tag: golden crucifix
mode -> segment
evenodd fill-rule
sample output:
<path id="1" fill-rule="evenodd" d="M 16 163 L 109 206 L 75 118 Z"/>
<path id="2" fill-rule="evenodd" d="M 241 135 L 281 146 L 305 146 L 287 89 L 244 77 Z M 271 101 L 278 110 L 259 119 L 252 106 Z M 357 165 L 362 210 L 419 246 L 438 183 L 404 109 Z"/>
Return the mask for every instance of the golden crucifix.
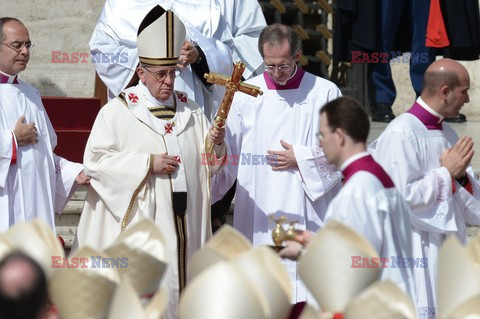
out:
<path id="1" fill-rule="evenodd" d="M 212 125 L 216 128 L 224 128 L 229 111 L 233 100 L 234 94 L 238 91 L 256 97 L 263 94 L 259 87 L 248 84 L 242 82 L 241 79 L 245 66 L 242 62 L 235 63 L 233 72 L 231 78 L 217 73 L 207 73 L 204 76 L 209 84 L 210 83 L 224 86 L 226 89 L 226 93 L 217 112 Z M 206 153 L 212 153 L 213 149 L 213 144 L 208 137 L 206 140 Z"/>

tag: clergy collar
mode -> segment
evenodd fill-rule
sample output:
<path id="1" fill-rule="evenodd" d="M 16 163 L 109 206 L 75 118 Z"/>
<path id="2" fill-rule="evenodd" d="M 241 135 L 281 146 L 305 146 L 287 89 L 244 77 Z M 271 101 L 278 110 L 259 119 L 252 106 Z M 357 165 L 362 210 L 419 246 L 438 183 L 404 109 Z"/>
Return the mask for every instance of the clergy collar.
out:
<path id="1" fill-rule="evenodd" d="M 296 64 L 295 66 L 295 70 L 291 77 L 283 84 L 276 83 L 265 70 L 264 74 L 264 78 L 266 82 L 268 90 L 281 90 L 298 89 L 305 73 L 305 71 L 297 66 Z"/>
<path id="2" fill-rule="evenodd" d="M 391 188 L 395 186 L 389 175 L 385 171 L 373 158 L 370 154 L 366 152 L 362 152 L 351 157 L 342 165 L 342 173 L 344 177 L 344 186 L 354 174 L 360 171 L 365 171 L 370 173 L 376 177 L 382 184 L 386 188 Z"/>
<path id="3" fill-rule="evenodd" d="M 144 82 L 139 81 L 139 86 L 146 100 L 156 106 L 173 106 L 173 91 L 171 97 L 166 100 L 162 100 L 154 98 L 148 89 L 143 83 Z"/>
<path id="4" fill-rule="evenodd" d="M 17 75 L 14 75 L 14 76 L 6 74 L 0 71 L 0 84 L 18 84 Z"/>
<path id="5" fill-rule="evenodd" d="M 442 124 L 444 117 L 435 111 L 425 103 L 420 96 L 414 104 L 407 112 L 413 115 L 419 119 L 425 126 L 429 130 L 443 130 Z"/>
<path id="6" fill-rule="evenodd" d="M 361 152 L 354 155 L 347 159 L 340 167 L 340 171 L 342 171 L 348 166 L 355 161 L 361 158 L 369 155 L 369 154 L 366 150 L 365 152 Z"/>

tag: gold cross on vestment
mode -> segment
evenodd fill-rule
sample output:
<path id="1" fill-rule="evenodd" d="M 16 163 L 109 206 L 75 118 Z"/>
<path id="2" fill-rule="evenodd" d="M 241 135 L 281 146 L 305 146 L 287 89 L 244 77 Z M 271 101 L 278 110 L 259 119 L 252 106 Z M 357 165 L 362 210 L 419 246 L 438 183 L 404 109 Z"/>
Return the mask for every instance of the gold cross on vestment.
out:
<path id="1" fill-rule="evenodd" d="M 263 94 L 259 87 L 241 82 L 242 75 L 245 69 L 245 65 L 241 62 L 236 62 L 234 65 L 234 69 L 230 78 L 221 74 L 213 73 L 206 73 L 204 76 L 208 83 L 224 86 L 226 88 L 226 92 L 221 104 L 213 121 L 213 126 L 216 128 L 224 128 L 233 99 L 235 93 L 239 91 L 246 94 L 256 97 Z M 206 153 L 212 153 L 213 145 L 207 136 L 206 143 Z"/>

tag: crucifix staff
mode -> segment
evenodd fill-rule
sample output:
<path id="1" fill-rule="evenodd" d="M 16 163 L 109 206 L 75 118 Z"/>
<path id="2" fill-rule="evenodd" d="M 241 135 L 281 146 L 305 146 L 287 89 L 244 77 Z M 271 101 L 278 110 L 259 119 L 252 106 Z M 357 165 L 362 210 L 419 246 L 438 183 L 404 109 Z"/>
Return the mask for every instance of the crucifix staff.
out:
<path id="1" fill-rule="evenodd" d="M 234 69 L 230 78 L 226 76 L 215 73 L 206 73 L 204 76 L 209 84 L 210 83 L 220 85 L 226 87 L 226 93 L 224 97 L 213 121 L 213 126 L 216 128 L 224 128 L 225 126 L 227 117 L 233 100 L 234 95 L 237 91 L 256 97 L 263 94 L 259 87 L 244 83 L 240 80 L 245 69 L 245 65 L 241 62 L 235 62 Z M 208 137 L 206 140 L 206 153 L 213 153 L 213 144 Z"/>

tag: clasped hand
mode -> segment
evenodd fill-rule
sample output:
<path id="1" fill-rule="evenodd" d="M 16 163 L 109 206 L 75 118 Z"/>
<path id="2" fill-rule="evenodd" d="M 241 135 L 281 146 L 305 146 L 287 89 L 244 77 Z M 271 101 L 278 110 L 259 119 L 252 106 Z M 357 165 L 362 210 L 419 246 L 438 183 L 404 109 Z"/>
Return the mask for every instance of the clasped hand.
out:
<path id="1" fill-rule="evenodd" d="M 465 174 L 466 170 L 472 159 L 474 154 L 473 146 L 474 144 L 472 138 L 467 136 L 462 136 L 452 148 L 445 150 L 441 157 L 440 161 L 442 166 L 446 167 L 452 177 L 456 179 L 463 177 Z"/>

